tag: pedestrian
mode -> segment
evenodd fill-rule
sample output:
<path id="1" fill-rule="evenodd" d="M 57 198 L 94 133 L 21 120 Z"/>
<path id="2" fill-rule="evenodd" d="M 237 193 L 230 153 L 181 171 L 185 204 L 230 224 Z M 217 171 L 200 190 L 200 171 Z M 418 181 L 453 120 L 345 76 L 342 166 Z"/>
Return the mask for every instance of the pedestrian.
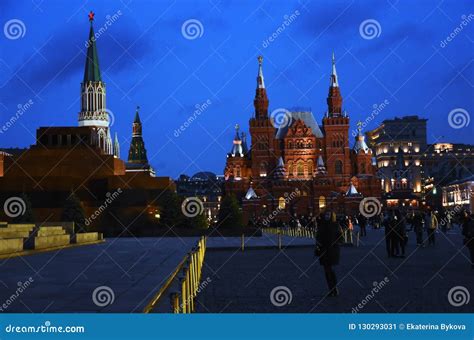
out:
<path id="1" fill-rule="evenodd" d="M 391 211 L 387 211 L 384 215 L 383 224 L 385 232 L 385 238 L 387 255 L 389 258 L 392 257 L 392 243 L 391 236 L 392 232 L 391 227 L 392 227 L 391 218 Z"/>
<path id="2" fill-rule="evenodd" d="M 463 212 L 462 227 L 462 234 L 464 237 L 464 245 L 468 248 L 470 255 L 471 264 L 471 268 L 474 269 L 474 215 L 470 214 L 466 211 Z"/>
<path id="3" fill-rule="evenodd" d="M 319 256 L 320 265 L 323 266 L 329 291 L 328 296 L 334 297 L 340 295 L 337 286 L 337 278 L 333 266 L 339 264 L 340 256 L 340 242 L 342 242 L 342 233 L 340 225 L 337 221 L 336 214 L 333 212 L 326 212 L 318 225 L 317 237 L 317 244 L 315 252 L 315 255 Z"/>
<path id="4" fill-rule="evenodd" d="M 438 227 L 438 220 L 434 212 L 432 211 L 428 213 L 427 212 L 425 219 L 426 228 L 428 235 L 428 245 L 435 245 L 435 233 Z"/>
<path id="5" fill-rule="evenodd" d="M 367 235 L 366 233 L 367 219 L 363 214 L 360 214 L 358 219 L 359 223 L 360 231 L 360 236 L 363 237 Z"/>
<path id="6" fill-rule="evenodd" d="M 398 244 L 400 247 L 401 252 L 398 256 L 405 257 L 405 250 L 407 243 L 408 239 L 406 229 L 406 217 L 399 211 L 397 211 L 396 214 L 397 218 L 397 222 L 395 235 L 398 239 Z"/>
<path id="7" fill-rule="evenodd" d="M 420 212 L 418 212 L 414 215 L 413 220 L 413 228 L 415 232 L 417 245 L 422 247 L 424 246 L 423 241 L 423 218 Z"/>

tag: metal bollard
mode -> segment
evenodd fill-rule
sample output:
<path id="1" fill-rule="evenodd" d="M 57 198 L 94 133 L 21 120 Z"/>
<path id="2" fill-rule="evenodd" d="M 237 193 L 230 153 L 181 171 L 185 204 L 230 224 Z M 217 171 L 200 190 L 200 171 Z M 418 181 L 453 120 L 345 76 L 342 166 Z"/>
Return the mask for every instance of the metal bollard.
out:
<path id="1" fill-rule="evenodd" d="M 171 305 L 173 313 L 178 314 L 176 313 L 180 313 L 179 298 L 179 294 L 176 292 L 174 292 L 170 294 Z"/>
<path id="2" fill-rule="evenodd" d="M 241 251 L 244 251 L 245 247 L 245 237 L 243 233 L 241 236 Z"/>
<path id="3" fill-rule="evenodd" d="M 360 237 L 360 233 L 358 230 L 356 240 L 356 246 L 359 247 Z"/>
<path id="4" fill-rule="evenodd" d="M 179 280 L 181 287 L 181 307 L 180 309 L 182 313 L 187 313 L 187 295 L 186 290 L 187 292 L 186 285 L 186 279 L 184 275 L 180 277 Z"/>

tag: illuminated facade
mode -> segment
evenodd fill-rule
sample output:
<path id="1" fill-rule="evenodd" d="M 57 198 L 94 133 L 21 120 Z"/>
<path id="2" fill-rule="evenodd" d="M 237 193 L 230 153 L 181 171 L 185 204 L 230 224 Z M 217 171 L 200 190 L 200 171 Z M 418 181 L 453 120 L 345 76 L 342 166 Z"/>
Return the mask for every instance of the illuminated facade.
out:
<path id="1" fill-rule="evenodd" d="M 265 85 L 262 66 L 262 57 L 259 57 L 256 94 L 254 100 L 255 113 L 249 122 L 252 147 L 248 148 L 245 136 L 237 125 L 231 151 L 228 155 L 224 172 L 226 193 L 234 193 L 242 202 L 246 218 L 268 213 L 278 209 L 281 219 L 286 219 L 290 215 L 314 215 L 328 206 L 340 212 L 351 210 L 352 206 L 346 204 L 349 200 L 347 196 L 356 197 L 371 196 L 380 197 L 380 184 L 375 175 L 375 169 L 372 164 L 372 152 L 360 130 L 355 139 L 353 149 L 349 145 L 349 116 L 342 108 L 343 99 L 341 95 L 334 57 L 333 56 L 329 90 L 327 101 L 328 108 L 319 127 L 311 111 L 300 110 L 292 112 L 282 109 L 274 110 L 269 117 L 268 111 L 269 101 Z M 359 195 L 347 195 L 352 183 Z"/>

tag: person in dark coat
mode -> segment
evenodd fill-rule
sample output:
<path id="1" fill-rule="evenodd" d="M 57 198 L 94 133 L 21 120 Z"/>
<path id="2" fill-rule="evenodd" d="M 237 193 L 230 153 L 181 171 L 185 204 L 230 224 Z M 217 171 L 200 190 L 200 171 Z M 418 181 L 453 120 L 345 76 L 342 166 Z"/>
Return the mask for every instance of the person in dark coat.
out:
<path id="1" fill-rule="evenodd" d="M 360 236 L 363 237 L 367 235 L 366 230 L 367 223 L 367 219 L 363 214 L 359 214 L 358 220 L 359 222 L 360 232 Z"/>
<path id="2" fill-rule="evenodd" d="M 420 212 L 418 212 L 414 215 L 413 220 L 413 228 L 415 232 L 416 236 L 416 241 L 418 246 L 424 246 L 423 237 L 423 218 Z"/>
<path id="3" fill-rule="evenodd" d="M 468 249 L 470 254 L 471 264 L 471 268 L 474 269 L 474 215 L 470 214 L 466 211 L 465 210 L 463 214 L 462 225 L 462 234 L 464 237 L 464 244 Z"/>
<path id="4" fill-rule="evenodd" d="M 397 210 L 396 212 L 397 222 L 395 232 L 394 238 L 395 236 L 398 240 L 398 244 L 401 251 L 398 255 L 402 257 L 405 257 L 405 248 L 407 243 L 408 237 L 407 239 L 406 224 L 406 218 L 404 214 Z"/>
<path id="5" fill-rule="evenodd" d="M 339 292 L 337 288 L 337 281 L 336 274 L 333 267 L 339 263 L 340 257 L 340 247 L 339 245 L 342 241 L 342 231 L 336 217 L 336 213 L 326 213 L 318 225 L 317 238 L 317 251 L 319 258 L 320 265 L 323 266 L 327 283 L 329 290 L 328 296 L 338 296 Z"/>
<path id="6" fill-rule="evenodd" d="M 385 236 L 386 247 L 387 255 L 388 257 L 392 257 L 393 252 L 392 233 L 392 212 L 390 211 L 391 212 L 387 212 L 384 214 L 384 218 L 382 224 L 384 226 Z"/>

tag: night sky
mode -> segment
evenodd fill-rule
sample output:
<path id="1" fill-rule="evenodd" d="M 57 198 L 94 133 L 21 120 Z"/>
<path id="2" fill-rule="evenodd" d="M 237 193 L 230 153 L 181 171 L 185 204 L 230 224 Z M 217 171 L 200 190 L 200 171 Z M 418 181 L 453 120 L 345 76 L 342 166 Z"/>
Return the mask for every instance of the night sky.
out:
<path id="1" fill-rule="evenodd" d="M 236 1 L 203 0 L 199 1 L 79 1 L 1 0 L 0 8 L 0 127 L 17 113 L 18 104 L 33 103 L 11 127 L 0 133 L 0 148 L 27 147 L 35 142 L 36 128 L 43 126 L 76 126 L 79 109 L 80 82 L 83 76 L 89 24 L 87 14 L 92 9 L 95 13 L 95 31 L 106 25 L 97 42 L 102 77 L 107 86 L 107 106 L 114 116 L 113 132 L 118 132 L 123 160 L 127 157 L 135 108 L 139 104 L 148 156 L 158 175 L 176 177 L 183 173 L 191 175 L 199 171 L 211 171 L 222 175 L 226 154 L 230 150 L 236 122 L 248 132 L 248 120 L 252 115 L 259 53 L 264 56 L 264 72 L 271 111 L 280 108 L 311 108 L 319 124 L 325 111 L 332 51 L 336 57 L 339 82 L 344 100 L 343 106 L 351 118 L 351 130 L 358 120 L 366 121 L 376 104 L 388 103 L 364 129 L 373 129 L 384 119 L 407 115 L 419 115 L 428 119 L 428 142 L 443 141 L 472 143 L 473 123 L 455 130 L 448 123 L 448 115 L 454 109 L 462 109 L 470 115 L 474 112 L 474 19 L 472 1 L 395 1 Z M 13 38 L 4 26 L 12 19 L 21 20 L 25 29 Z M 209 106 L 185 129 L 175 133 L 201 104 Z M 182 32 L 183 24 L 190 19 L 199 21 L 198 32 Z M 107 27 L 106 16 L 115 14 L 116 19 Z M 368 19 L 368 32 L 360 31 L 361 24 Z M 375 35 L 369 25 L 375 22 Z"/>

